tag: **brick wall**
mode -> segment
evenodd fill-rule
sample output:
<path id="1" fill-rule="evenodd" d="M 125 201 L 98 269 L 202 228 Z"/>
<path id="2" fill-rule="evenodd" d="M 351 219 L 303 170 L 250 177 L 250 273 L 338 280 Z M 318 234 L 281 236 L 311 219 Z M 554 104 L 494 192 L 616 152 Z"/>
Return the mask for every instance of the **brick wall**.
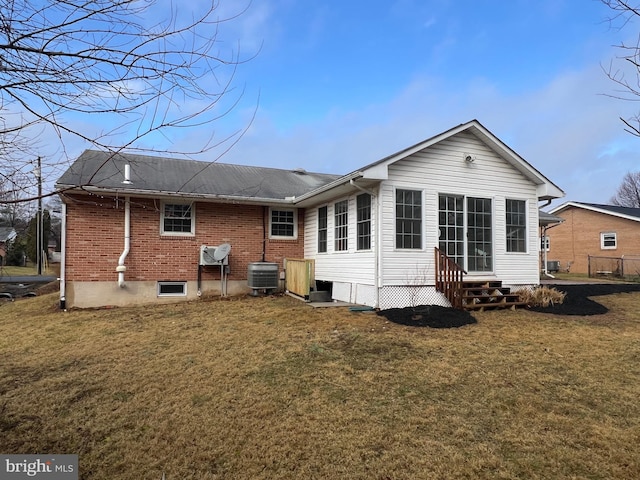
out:
<path id="1" fill-rule="evenodd" d="M 568 262 L 572 262 L 570 272 L 588 274 L 588 256 L 619 257 L 626 255 L 640 255 L 640 222 L 624 219 L 609 215 L 574 207 L 569 207 L 557 215 L 565 220 L 563 223 L 546 231 L 550 241 L 550 249 L 547 255 L 548 260 L 560 260 L 562 269 L 566 268 Z M 617 249 L 601 249 L 600 232 L 615 232 L 617 236 Z"/>
<path id="2" fill-rule="evenodd" d="M 268 221 L 269 209 L 261 206 L 195 202 L 195 236 L 186 237 L 160 236 L 160 201 L 131 198 L 131 247 L 125 263 L 127 267 L 126 281 L 189 280 L 197 279 L 200 246 L 229 243 L 232 247 L 229 259 L 230 280 L 246 280 L 248 264 L 263 260 L 263 243 L 265 248 L 265 261 L 279 263 L 281 270 L 283 258 L 303 258 L 304 211 L 298 210 L 298 238 L 294 240 L 268 240 Z M 117 279 L 116 267 L 124 246 L 124 201 L 92 196 L 76 196 L 67 201 L 66 273 L 68 281 L 108 281 Z M 219 278 L 219 266 L 203 267 L 203 280 Z M 267 240 L 263 242 L 263 226 L 266 230 Z"/>

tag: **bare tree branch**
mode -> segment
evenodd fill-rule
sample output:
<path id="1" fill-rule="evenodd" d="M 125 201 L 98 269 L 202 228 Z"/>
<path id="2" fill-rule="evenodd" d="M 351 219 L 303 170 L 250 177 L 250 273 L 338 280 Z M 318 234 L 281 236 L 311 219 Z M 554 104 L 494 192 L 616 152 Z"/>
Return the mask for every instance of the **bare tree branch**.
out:
<path id="1" fill-rule="evenodd" d="M 611 203 L 615 205 L 634 208 L 640 208 L 640 171 L 636 172 L 628 172 L 624 177 L 615 195 L 610 200 Z"/>
<path id="2" fill-rule="evenodd" d="M 60 152 L 65 153 L 65 139 L 72 137 L 87 143 L 93 147 L 115 153 L 128 150 L 196 155 L 227 142 L 232 146 L 247 128 L 240 128 L 223 138 L 214 138 L 213 124 L 229 114 L 243 97 L 244 89 L 234 89 L 237 67 L 251 58 L 242 58 L 239 46 L 222 42 L 219 27 L 243 14 L 250 3 L 226 17 L 220 17 L 219 1 L 201 2 L 167 8 L 162 0 L 0 0 L 0 152 L 4 160 L 0 165 L 0 174 L 7 176 L 27 165 L 25 159 L 38 157 L 38 148 L 32 141 L 35 127 L 53 129 L 60 143 Z M 176 152 L 155 141 L 155 135 L 170 137 L 169 131 L 206 126 L 211 130 L 211 137 L 189 151 Z M 83 123 L 98 116 L 105 119 L 103 132 L 95 134 L 83 129 Z M 203 3 L 207 5 L 202 12 L 190 11 Z"/>

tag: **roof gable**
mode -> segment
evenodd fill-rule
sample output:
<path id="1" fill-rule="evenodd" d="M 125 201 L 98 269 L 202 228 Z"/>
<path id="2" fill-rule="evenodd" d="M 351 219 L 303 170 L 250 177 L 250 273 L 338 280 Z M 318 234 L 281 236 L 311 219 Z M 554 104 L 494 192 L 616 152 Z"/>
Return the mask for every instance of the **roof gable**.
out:
<path id="1" fill-rule="evenodd" d="M 478 120 L 472 120 L 430 138 L 371 164 L 359 169 L 362 173 L 363 178 L 369 178 L 386 179 L 390 165 L 409 156 L 426 149 L 431 146 L 455 136 L 463 132 L 471 133 L 489 148 L 506 161 L 528 179 L 538 186 L 538 197 L 543 200 L 564 197 L 563 191 L 487 129 Z M 462 154 L 460 160 L 463 161 Z"/>
<path id="2" fill-rule="evenodd" d="M 549 211 L 554 215 L 559 214 L 563 211 L 572 208 L 577 208 L 612 216 L 640 222 L 640 208 L 634 208 L 611 205 L 576 202 L 571 201 L 563 204 Z"/>

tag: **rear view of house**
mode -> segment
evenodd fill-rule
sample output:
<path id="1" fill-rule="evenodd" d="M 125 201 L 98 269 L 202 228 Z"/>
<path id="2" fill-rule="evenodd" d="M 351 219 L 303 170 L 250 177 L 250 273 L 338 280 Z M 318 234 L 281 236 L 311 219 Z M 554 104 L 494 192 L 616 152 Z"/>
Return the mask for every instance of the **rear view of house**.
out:
<path id="1" fill-rule="evenodd" d="M 624 275 L 624 263 L 628 264 L 627 274 L 640 275 L 640 209 L 608 205 L 574 202 L 567 202 L 549 211 L 565 221 L 548 230 L 545 246 L 547 250 L 547 258 L 559 262 L 560 270 L 593 275 Z"/>
<path id="2" fill-rule="evenodd" d="M 445 258 L 469 279 L 517 288 L 539 284 L 539 254 L 538 215 L 540 204 L 562 196 L 564 192 L 474 119 L 343 176 L 205 163 L 125 154 L 117 155 L 91 151 L 85 152 L 57 183 L 66 207 L 63 270 L 63 294 L 69 306 L 118 305 L 196 297 L 198 293 L 219 291 L 228 286 L 229 293 L 249 292 L 248 274 L 254 261 L 276 264 L 280 275 L 286 275 L 286 259 L 305 259 L 314 265 L 311 287 L 330 291 L 331 298 L 380 308 L 399 307 L 414 304 L 451 304 L 436 283 L 441 270 L 437 258 Z M 231 247 L 226 266 L 201 268 L 199 254 L 203 245 Z"/>

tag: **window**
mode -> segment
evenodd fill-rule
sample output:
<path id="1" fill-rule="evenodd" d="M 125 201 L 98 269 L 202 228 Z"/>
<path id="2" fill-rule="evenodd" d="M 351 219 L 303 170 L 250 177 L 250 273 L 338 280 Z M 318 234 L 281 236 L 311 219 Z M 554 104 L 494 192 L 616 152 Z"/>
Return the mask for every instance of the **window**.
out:
<path id="1" fill-rule="evenodd" d="M 396 248 L 418 249 L 422 249 L 422 192 L 414 190 L 402 190 L 398 189 L 396 192 Z"/>
<path id="2" fill-rule="evenodd" d="M 270 238 L 274 238 L 293 239 L 297 238 L 297 216 L 295 210 L 283 210 L 271 209 L 270 224 Z"/>
<path id="3" fill-rule="evenodd" d="M 318 209 L 318 253 L 327 253 L 327 243 L 328 225 L 327 220 L 328 208 L 329 207 L 325 206 Z"/>
<path id="4" fill-rule="evenodd" d="M 344 200 L 336 203 L 334 207 L 335 227 L 335 251 L 346 251 L 348 248 L 348 200 Z"/>
<path id="5" fill-rule="evenodd" d="M 617 236 L 615 232 L 604 232 L 600 234 L 601 242 L 601 249 L 617 249 Z"/>
<path id="6" fill-rule="evenodd" d="M 161 233 L 164 235 L 193 235 L 195 231 L 195 219 L 192 204 L 178 204 L 164 203 L 161 213 Z"/>
<path id="7" fill-rule="evenodd" d="M 356 200 L 357 206 L 357 250 L 369 250 L 371 247 L 371 195 L 364 193 L 357 196 Z"/>
<path id="8" fill-rule="evenodd" d="M 158 296 L 187 296 L 187 287 L 186 282 L 182 281 L 162 281 L 158 283 Z"/>
<path id="9" fill-rule="evenodd" d="M 541 251 L 550 251 L 550 237 L 546 236 L 542 236 L 541 239 Z"/>
<path id="10" fill-rule="evenodd" d="M 526 252 L 526 202 L 523 200 L 516 200 L 506 199 L 506 252 Z"/>
<path id="11" fill-rule="evenodd" d="M 467 269 L 471 272 L 487 272 L 491 271 L 493 267 L 492 212 L 492 199 L 467 197 Z"/>

